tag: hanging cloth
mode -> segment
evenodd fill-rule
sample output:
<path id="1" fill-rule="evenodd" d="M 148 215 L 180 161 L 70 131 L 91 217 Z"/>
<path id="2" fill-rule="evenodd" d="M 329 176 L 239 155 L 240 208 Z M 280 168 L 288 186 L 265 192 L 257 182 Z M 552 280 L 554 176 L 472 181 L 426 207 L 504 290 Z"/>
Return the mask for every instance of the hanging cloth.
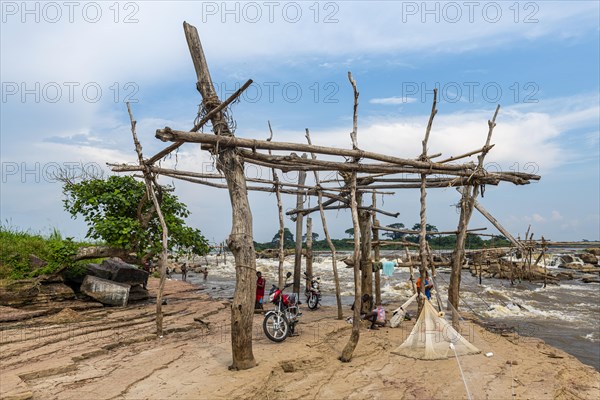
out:
<path id="1" fill-rule="evenodd" d="M 390 277 L 393 275 L 395 264 L 395 262 L 387 261 L 386 261 L 382 263 L 383 267 L 383 275 Z"/>

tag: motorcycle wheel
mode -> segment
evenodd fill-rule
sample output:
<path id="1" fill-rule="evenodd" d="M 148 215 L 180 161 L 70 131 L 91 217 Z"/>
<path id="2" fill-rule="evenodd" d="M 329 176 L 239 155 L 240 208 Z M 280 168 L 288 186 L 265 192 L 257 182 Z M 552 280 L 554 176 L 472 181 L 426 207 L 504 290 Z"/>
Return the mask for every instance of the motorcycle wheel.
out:
<path id="1" fill-rule="evenodd" d="M 263 330 L 267 338 L 275 342 L 281 342 L 285 340 L 290 332 L 290 328 L 289 323 L 287 319 L 284 315 L 275 313 L 269 313 L 265 318 L 263 322 Z"/>
<path id="2" fill-rule="evenodd" d="M 311 294 L 307 302 L 309 309 L 314 310 L 318 308 L 319 302 L 318 296 L 314 294 Z"/>

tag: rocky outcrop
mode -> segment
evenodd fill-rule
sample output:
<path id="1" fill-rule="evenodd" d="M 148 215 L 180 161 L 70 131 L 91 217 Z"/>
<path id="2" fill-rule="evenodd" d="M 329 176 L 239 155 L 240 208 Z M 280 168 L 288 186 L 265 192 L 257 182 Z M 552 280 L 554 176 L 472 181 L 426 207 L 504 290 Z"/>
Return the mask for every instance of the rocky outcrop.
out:
<path id="1" fill-rule="evenodd" d="M 112 281 L 89 275 L 84 280 L 81 286 L 81 292 L 90 297 L 106 305 L 119 306 L 126 306 L 128 302 L 129 298 L 130 285 Z"/>
<path id="2" fill-rule="evenodd" d="M 51 281 L 45 281 L 38 278 L 36 279 L 31 279 L 12 281 L 0 286 L 0 305 L 7 306 L 23 306 L 35 303 L 43 303 L 59 301 L 71 300 L 75 298 L 75 292 L 68 286 L 61 282 Z"/>

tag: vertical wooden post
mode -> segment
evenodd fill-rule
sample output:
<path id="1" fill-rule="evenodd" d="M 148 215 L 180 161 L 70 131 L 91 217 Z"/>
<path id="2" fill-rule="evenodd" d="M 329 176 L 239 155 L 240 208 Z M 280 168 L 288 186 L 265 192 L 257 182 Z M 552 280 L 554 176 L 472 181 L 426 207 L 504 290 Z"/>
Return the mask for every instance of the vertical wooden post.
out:
<path id="1" fill-rule="evenodd" d="M 349 362 L 358 343 L 360 336 L 360 329 L 361 299 L 362 295 L 361 290 L 360 269 L 360 230 L 358 220 L 358 214 L 356 196 L 356 172 L 353 172 L 350 182 L 349 189 L 351 193 L 351 199 L 350 203 L 351 207 L 352 220 L 354 229 L 354 249 L 353 258 L 354 264 L 353 268 L 354 272 L 354 282 L 355 288 L 353 322 L 351 335 L 341 354 L 340 360 L 343 362 Z"/>
<path id="2" fill-rule="evenodd" d="M 468 226 L 472 213 L 476 199 L 479 193 L 479 186 L 466 186 L 461 190 L 460 213 L 456 245 L 451 258 L 451 270 L 449 287 L 448 292 L 448 302 L 453 306 L 455 310 L 459 310 L 459 299 L 461 275 L 462 266 L 465 255 L 465 250 L 464 250 Z M 499 111 L 500 107 L 498 104 L 492 120 L 488 120 L 488 133 L 485 144 L 480 155 L 478 157 L 478 164 L 477 169 L 482 169 L 484 159 L 490 148 L 490 144 L 492 133 L 496 125 L 495 121 Z M 457 321 L 453 317 L 453 324 Z"/>
<path id="3" fill-rule="evenodd" d="M 308 217 L 307 216 L 306 243 L 306 274 L 308 277 L 305 283 L 306 291 L 310 288 L 310 280 L 313 275 L 313 251 L 312 246 L 313 248 L 312 227 L 312 218 Z"/>
<path id="4" fill-rule="evenodd" d="M 359 220 L 361 255 L 360 263 L 361 277 L 361 290 L 362 294 L 367 294 L 372 297 L 373 293 L 373 267 L 371 259 L 371 213 L 366 210 L 359 210 L 358 213 Z M 370 304 L 362 304 L 362 313 L 370 313 L 372 310 Z M 360 192 L 357 193 L 358 205 L 362 205 L 362 195 Z"/>
<path id="5" fill-rule="evenodd" d="M 376 213 L 374 211 L 372 214 L 372 230 L 373 240 L 375 243 L 373 247 L 374 257 L 374 261 L 376 266 L 375 271 L 375 298 L 376 304 L 381 303 L 381 271 L 379 267 L 380 260 L 380 256 L 379 229 L 375 227 L 380 226 L 378 221 L 376 217 Z M 375 191 L 372 195 L 372 207 L 376 209 L 376 194 Z"/>
<path id="6" fill-rule="evenodd" d="M 232 209 L 232 230 L 227 242 L 228 247 L 233 252 L 236 266 L 236 285 L 233 300 L 231 306 L 231 328 L 232 354 L 233 362 L 229 369 L 242 370 L 254 367 L 256 363 L 253 353 L 252 338 L 252 328 L 255 293 L 256 261 L 253 241 L 252 216 L 247 195 L 247 189 L 243 161 L 237 153 L 235 148 L 224 148 L 218 150 L 217 167 L 225 176 L 228 187 Z M 203 104 L 208 112 L 220 105 L 220 101 L 215 90 L 197 31 L 195 27 L 184 22 L 184 30 L 198 79 L 197 87 L 203 98 Z M 218 112 L 211 119 L 213 130 L 218 136 L 233 136 L 225 120 L 222 112 Z"/>
<path id="7" fill-rule="evenodd" d="M 413 293 L 417 293 L 416 283 L 415 283 L 413 266 L 412 263 L 412 259 L 409 252 L 408 247 L 405 246 L 405 251 L 409 265 L 409 269 L 411 285 L 412 287 Z"/>
<path id="8" fill-rule="evenodd" d="M 302 243 L 303 221 L 304 213 L 298 213 L 296 216 L 296 228 L 295 232 L 296 238 L 295 253 L 293 283 L 293 292 L 299 294 L 300 292 L 301 269 L 302 257 Z M 298 184 L 301 186 L 305 184 L 306 176 L 306 171 L 299 171 Z M 303 195 L 298 192 L 296 202 L 296 209 L 302 209 L 303 205 Z M 306 159 L 306 153 L 301 156 Z"/>
<path id="9" fill-rule="evenodd" d="M 360 309 L 362 293 L 361 292 L 360 269 L 360 236 L 361 234 L 358 219 L 357 190 L 356 172 L 352 172 L 349 181 L 345 179 L 350 192 L 350 204 L 354 233 L 354 250 L 353 255 L 354 267 L 353 265 L 355 293 L 352 331 L 349 339 L 342 352 L 340 359 L 343 362 L 349 362 L 358 343 L 360 336 Z M 357 141 L 357 114 L 359 93 L 356 86 L 356 83 L 352 76 L 351 72 L 348 72 L 348 78 L 353 88 L 354 96 L 353 130 L 350 134 L 354 150 L 358 148 Z"/>
<path id="10" fill-rule="evenodd" d="M 317 193 L 318 195 L 318 202 L 324 234 L 332 255 L 332 267 L 334 279 L 337 308 L 338 314 L 336 318 L 340 320 L 343 319 L 343 315 L 340 290 L 339 279 L 337 268 L 336 249 L 332 241 L 328 231 L 324 209 L 323 204 L 322 193 L 320 189 L 320 182 L 318 171 L 314 171 L 315 185 L 319 189 Z M 306 129 L 306 136 L 308 144 L 311 145 L 310 133 L 308 129 Z M 313 153 L 311 153 L 311 157 L 314 161 L 317 156 Z"/>
<path id="11" fill-rule="evenodd" d="M 279 220 L 279 224 L 278 269 L 278 287 L 283 289 L 284 283 L 283 270 L 285 257 L 284 246 L 285 237 L 284 234 L 285 230 L 284 221 L 283 209 L 281 197 L 281 192 L 278 175 L 275 169 L 276 168 L 272 168 L 272 173 L 275 184 L 275 188 L 278 211 Z M 271 141 L 273 136 L 273 131 L 269 120 L 268 123 L 270 134 L 268 141 Z M 271 150 L 269 150 L 269 154 L 272 154 Z"/>
<path id="12" fill-rule="evenodd" d="M 420 230 L 419 243 L 420 265 L 420 272 L 421 284 L 418 289 L 420 293 L 425 293 L 425 276 L 427 269 L 427 245 L 428 247 L 426 231 L 427 224 L 426 213 L 426 198 L 427 194 L 426 189 L 426 182 L 427 174 L 421 174 L 420 195 Z M 433 120 L 437 112 L 436 106 L 437 102 L 437 89 L 434 89 L 434 97 L 430 116 L 426 130 L 426 134 L 422 143 L 422 152 L 420 159 L 424 161 L 428 160 L 427 151 L 427 146 L 432 126 Z M 418 299 L 418 314 L 419 316 L 422 309 L 423 303 L 419 294 Z"/>
<path id="13" fill-rule="evenodd" d="M 131 130 L 136 151 L 140 165 L 144 168 L 143 172 L 147 193 L 152 201 L 158 217 L 162 229 L 160 266 L 160 279 L 156 303 L 156 319 L 157 337 L 163 337 L 163 324 L 162 301 L 165 286 L 168 249 L 168 229 L 160 205 L 160 203 L 153 188 L 153 183 L 159 191 L 160 189 L 156 181 L 152 176 L 149 168 L 144 162 L 142 147 L 138 139 L 136 131 L 136 127 L 137 121 L 134 119 L 129 102 L 127 107 L 131 123 Z"/>

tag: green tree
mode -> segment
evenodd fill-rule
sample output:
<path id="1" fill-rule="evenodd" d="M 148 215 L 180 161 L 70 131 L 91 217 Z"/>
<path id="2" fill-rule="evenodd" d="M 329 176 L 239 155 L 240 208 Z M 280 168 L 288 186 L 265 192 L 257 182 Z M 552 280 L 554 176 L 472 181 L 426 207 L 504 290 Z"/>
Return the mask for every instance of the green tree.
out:
<path id="1" fill-rule="evenodd" d="M 313 242 L 316 242 L 318 240 L 319 234 L 314 232 L 313 231 L 312 236 Z M 306 242 L 307 236 L 305 233 L 302 237 L 303 242 Z"/>
<path id="2" fill-rule="evenodd" d="M 112 176 L 107 179 L 90 179 L 76 183 L 64 181 L 63 191 L 65 195 L 64 206 L 74 219 L 82 215 L 88 226 L 86 237 L 97 240 L 102 240 L 109 246 L 135 253 L 138 259 L 142 260 L 160 252 L 162 229 L 152 202 L 149 200 L 145 184 L 129 176 Z M 165 187 L 161 187 L 156 194 L 167 225 L 169 237 L 169 250 L 179 253 L 207 254 L 209 250 L 208 242 L 198 229 L 187 226 L 184 220 L 190 213 L 185 205 Z"/>
<path id="3" fill-rule="evenodd" d="M 426 231 L 429 232 L 438 232 L 438 230 L 436 226 L 428 224 L 426 224 Z M 421 223 L 417 223 L 413 225 L 412 230 L 415 231 L 420 231 L 421 229 Z M 426 236 L 426 240 L 429 241 L 433 238 L 434 234 L 427 233 Z M 413 237 L 416 238 L 415 242 L 418 242 L 420 235 L 417 235 Z"/>
<path id="4" fill-rule="evenodd" d="M 392 240 L 398 240 L 402 238 L 407 234 L 405 233 L 389 231 L 388 231 L 384 233 L 383 232 L 382 236 L 387 236 Z M 402 223 L 395 223 L 388 226 L 391 228 L 398 229 L 404 229 L 406 226 Z"/>
<path id="5" fill-rule="evenodd" d="M 467 233 L 466 240 L 466 247 L 469 248 L 482 248 L 484 243 L 483 239 L 479 236 L 475 234 Z"/>
<path id="6" fill-rule="evenodd" d="M 348 237 L 354 237 L 354 228 L 350 228 L 344 231 L 344 232 L 350 236 Z"/>
<path id="7" fill-rule="evenodd" d="M 284 228 L 284 245 L 294 244 L 294 236 L 288 228 Z M 278 230 L 272 239 L 271 243 L 275 244 L 279 244 L 280 234 Z"/>

